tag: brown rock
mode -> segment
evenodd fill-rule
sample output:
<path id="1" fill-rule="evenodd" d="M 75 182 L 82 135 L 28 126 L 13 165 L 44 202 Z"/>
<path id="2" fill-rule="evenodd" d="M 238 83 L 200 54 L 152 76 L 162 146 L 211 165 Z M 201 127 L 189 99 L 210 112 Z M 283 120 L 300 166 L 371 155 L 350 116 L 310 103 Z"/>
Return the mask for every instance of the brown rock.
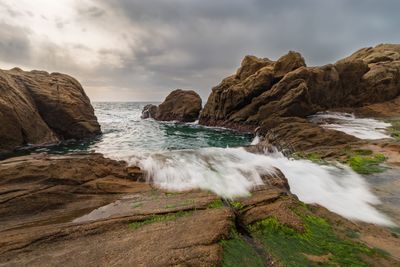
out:
<path id="1" fill-rule="evenodd" d="M 153 104 L 148 104 L 143 108 L 141 118 L 144 119 L 151 118 L 155 118 L 157 111 L 157 106 Z"/>
<path id="2" fill-rule="evenodd" d="M 251 103 L 252 99 L 270 88 L 275 80 L 273 68 L 274 62 L 267 59 L 259 59 L 253 56 L 247 56 L 243 59 L 241 67 L 238 70 L 236 75 L 231 76 L 223 80 L 218 86 L 214 87 L 201 114 L 200 121 L 201 124 L 216 126 L 227 126 L 223 124 L 229 122 L 226 119 L 232 114 Z"/>
<path id="3" fill-rule="evenodd" d="M 123 193 L 130 193 L 149 190 L 148 185 L 135 182 L 139 174 L 136 169 L 134 178 L 131 170 L 127 169 L 126 163 L 107 159 L 100 154 L 80 155 L 50 156 L 42 154 L 28 156 L 11 158 L 0 162 L 0 216 L 2 220 L 1 228 L 13 225 L 26 223 L 30 221 L 43 220 L 53 217 L 53 219 L 67 218 L 77 213 L 103 205 L 117 198 Z"/>
<path id="4" fill-rule="evenodd" d="M 267 59 L 262 59 L 251 55 L 246 55 L 242 61 L 241 66 L 237 71 L 236 76 L 236 78 L 240 80 L 244 80 L 262 68 L 270 65 L 274 63 L 271 60 Z"/>
<path id="5" fill-rule="evenodd" d="M 63 74 L 56 73 L 48 74 L 47 72 L 39 71 L 24 72 L 16 68 L 9 71 L 0 70 L 0 122 L 2 126 L 0 130 L 0 153 L 12 150 L 16 147 L 31 144 L 37 145 L 50 143 L 54 143 L 60 140 L 75 138 L 77 139 L 94 135 L 100 133 L 100 128 L 89 100 L 79 83 L 71 77 Z"/>
<path id="6" fill-rule="evenodd" d="M 318 147 L 330 147 L 343 145 L 353 143 L 358 141 L 358 138 L 339 131 L 323 128 L 316 124 L 310 122 L 304 119 L 293 117 L 289 117 L 287 118 L 272 119 L 264 121 L 259 131 L 261 135 L 265 136 L 266 143 L 273 145 L 281 149 L 289 149 L 289 151 L 303 151 L 312 149 Z M 261 146 L 265 145 L 262 141 Z"/>
<path id="7" fill-rule="evenodd" d="M 192 122 L 198 119 L 202 106 L 202 101 L 199 95 L 195 92 L 191 90 L 184 90 L 178 89 L 171 92 L 166 98 L 163 103 L 158 106 L 157 111 L 155 117 L 156 120 L 165 121 Z"/>
<path id="8" fill-rule="evenodd" d="M 290 51 L 285 55 L 278 59 L 274 66 L 274 73 L 275 77 L 280 78 L 281 78 L 288 73 L 296 69 L 301 67 L 306 66 L 304 58 L 302 57 L 300 53 L 292 51 Z"/>
<path id="9" fill-rule="evenodd" d="M 0 265 L 61 266 L 81 265 L 90 266 L 106 265 L 133 266 L 146 266 L 159 265 L 163 266 L 191 264 L 197 266 L 217 266 L 222 259 L 222 248 L 219 241 L 228 237 L 233 225 L 233 213 L 225 207 L 211 209 L 207 207 L 218 198 L 211 193 L 198 191 L 167 193 L 152 188 L 147 184 L 135 182 L 132 173 L 139 174 L 138 168 L 127 167 L 125 163 L 107 159 L 98 154 L 79 154 L 60 156 L 50 156 L 41 154 L 14 158 L 0 161 L 0 214 L 2 221 L 0 228 L 2 235 L 0 242 Z M 128 227 L 133 222 L 139 223 L 137 228 Z M 153 220 L 153 216 L 158 216 L 159 220 Z"/>
<path id="10" fill-rule="evenodd" d="M 275 62 L 264 63 L 267 65 L 262 67 L 260 61 L 247 59 L 243 62 L 252 62 L 249 73 L 242 77 L 246 77 L 245 81 L 240 80 L 242 69 L 237 75 L 226 78 L 218 86 L 214 87 L 202 112 L 199 122 L 206 125 L 231 127 L 239 130 L 246 129 L 255 129 L 266 121 L 277 120 L 282 117 L 295 117 L 304 118 L 319 111 L 342 108 L 359 108 L 373 104 L 392 100 L 400 96 L 400 45 L 379 45 L 375 47 L 363 49 L 336 63 L 319 67 L 305 67 L 304 59 L 297 52 L 290 52 Z M 245 65 L 240 68 L 246 70 Z"/>

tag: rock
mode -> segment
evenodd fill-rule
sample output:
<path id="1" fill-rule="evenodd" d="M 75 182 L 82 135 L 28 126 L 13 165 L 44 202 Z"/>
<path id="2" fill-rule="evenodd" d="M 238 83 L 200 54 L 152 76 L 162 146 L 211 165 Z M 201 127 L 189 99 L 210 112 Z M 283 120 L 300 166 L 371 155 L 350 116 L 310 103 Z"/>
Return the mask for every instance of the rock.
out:
<path id="1" fill-rule="evenodd" d="M 262 59 L 252 56 L 246 56 L 243 60 L 241 66 L 235 75 L 225 78 L 218 86 L 214 87 L 201 114 L 199 123 L 212 126 L 220 126 L 238 129 L 247 131 L 256 128 L 243 122 L 243 118 L 237 113 L 241 110 L 252 104 L 253 100 L 269 90 L 285 73 L 305 65 L 304 60 L 299 53 L 291 51 L 276 62 L 266 59 Z"/>
<path id="2" fill-rule="evenodd" d="M 0 215 L 2 219 L 2 228 L 13 225 L 14 226 L 18 223 L 23 224 L 36 219 L 46 220 L 51 217 L 68 217 L 83 209 L 93 209 L 106 204 L 115 199 L 123 193 L 133 193 L 139 191 L 145 191 L 151 189 L 148 185 L 135 182 L 127 168 L 127 163 L 106 159 L 101 154 L 53 156 L 40 154 L 13 158 L 0 161 L 0 187 L 2 188 L 0 196 Z M 139 174 L 135 171 L 136 180 Z"/>
<path id="3" fill-rule="evenodd" d="M 273 119 L 264 121 L 258 132 L 261 135 L 265 137 L 266 142 L 261 142 L 260 145 L 264 147 L 265 143 L 273 145 L 281 150 L 298 151 L 304 151 L 321 147 L 332 147 L 355 143 L 359 140 L 355 137 L 339 131 L 323 128 L 316 124 L 309 122 L 308 120 L 296 117 L 288 117 L 286 118 Z"/>
<path id="4" fill-rule="evenodd" d="M 166 98 L 163 103 L 158 106 L 157 111 L 155 117 L 156 120 L 165 121 L 192 122 L 198 119 L 202 106 L 202 101 L 199 95 L 195 92 L 191 90 L 184 90 L 178 89 L 171 92 Z"/>
<path id="5" fill-rule="evenodd" d="M 125 266 L 220 266 L 227 258 L 238 257 L 236 265 L 245 265 L 247 261 L 237 254 L 238 249 L 245 249 L 258 257 L 268 266 L 280 266 L 280 259 L 271 255 L 269 248 L 264 246 L 262 235 L 255 235 L 253 225 L 265 219 L 276 218 L 278 222 L 298 232 L 304 232 L 306 228 L 304 217 L 311 216 L 346 225 L 342 232 L 338 232 L 338 237 L 347 238 L 344 232 L 348 227 L 375 239 L 363 239 L 366 243 L 390 251 L 396 258 L 400 241 L 391 235 L 390 231 L 366 224 L 356 224 L 319 207 L 303 204 L 290 192 L 287 180 L 279 170 L 263 177 L 264 184 L 254 188 L 249 196 L 232 200 L 222 200 L 212 193 L 195 190 L 184 192 L 165 192 L 144 183 L 136 182 L 141 170 L 124 162 L 107 159 L 99 154 L 72 154 L 60 156 L 37 154 L 0 161 L 0 214 L 2 221 L 0 228 L 2 235 L 0 242 L 0 265 L 13 266 L 69 266 L 73 265 L 96 266 L 102 265 Z M 383 260 L 382 266 L 395 266 L 399 261 L 376 253 L 374 260 Z M 346 247 L 344 253 L 354 254 L 353 247 Z M 363 252 L 360 258 L 368 260 L 371 254 Z"/>
<path id="6" fill-rule="evenodd" d="M 200 123 L 212 126 L 223 126 L 230 127 L 235 124 L 235 121 L 225 120 L 232 114 L 238 110 L 251 103 L 252 99 L 270 88 L 275 81 L 274 72 L 273 70 L 274 62 L 266 59 L 259 59 L 253 56 L 246 56 L 243 60 L 240 69 L 238 69 L 237 74 L 226 78 L 218 85 L 214 87 L 202 112 L 200 118 Z M 237 125 L 234 129 L 241 126 Z"/>
<path id="7" fill-rule="evenodd" d="M 242 61 L 241 66 L 237 71 L 235 78 L 239 79 L 240 80 L 244 80 L 253 74 L 257 71 L 264 67 L 271 65 L 273 62 L 268 59 L 263 59 L 250 55 L 246 55 Z"/>
<path id="8" fill-rule="evenodd" d="M 78 139 L 95 135 L 100 133 L 100 128 L 89 100 L 79 83 L 73 78 L 67 75 L 56 73 L 48 74 L 47 72 L 37 71 L 25 72 L 17 68 L 8 71 L 0 70 L 0 123 L 2 126 L 0 130 L 0 153 L 9 151 L 19 146 L 23 146 L 29 144 L 39 145 L 53 143 L 66 139 Z"/>
<path id="9" fill-rule="evenodd" d="M 306 66 L 304 58 L 302 57 L 300 53 L 292 51 L 290 51 L 285 55 L 278 59 L 274 66 L 274 76 L 277 78 L 281 78 L 287 74 L 288 73 L 301 67 Z"/>
<path id="10" fill-rule="evenodd" d="M 150 118 L 154 118 L 156 117 L 157 109 L 158 107 L 156 105 L 152 104 L 148 104 L 143 108 L 141 118 L 144 119 Z"/>
<path id="11" fill-rule="evenodd" d="M 168 193 L 152 188 L 147 184 L 134 181 L 140 170 L 135 166 L 128 167 L 126 163 L 107 159 L 99 154 L 75 154 L 60 156 L 51 156 L 44 154 L 39 154 L 7 159 L 0 162 L 0 209 L 2 238 L 0 242 L 0 265 L 62 266 L 79 265 L 91 266 L 106 265 L 125 265 L 146 266 L 158 264 L 165 266 L 173 265 L 192 264 L 198 266 L 217 266 L 222 258 L 222 250 L 219 241 L 228 237 L 233 225 L 233 212 L 222 206 L 211 210 L 207 207 L 218 199 L 213 193 L 196 191 L 176 193 Z M 137 227 L 129 227 L 130 223 L 137 223 Z"/>
<path id="12" fill-rule="evenodd" d="M 276 62 L 269 62 L 262 65 L 260 60 L 251 60 L 246 58 L 240 69 L 249 70 L 255 72 L 246 71 L 245 80 L 240 80 L 241 76 L 237 74 L 224 79 L 219 86 L 214 87 L 201 114 L 199 122 L 204 125 L 221 126 L 242 130 L 253 130 L 262 125 L 270 124 L 274 120 L 279 123 L 281 118 L 304 118 L 319 111 L 342 108 L 349 108 L 353 109 L 393 100 L 400 96 L 400 45 L 379 45 L 375 47 L 363 49 L 346 58 L 335 63 L 319 67 L 306 67 L 303 59 L 299 53 L 291 52 L 281 58 Z M 245 69 L 246 64 L 250 64 L 249 68 Z"/>

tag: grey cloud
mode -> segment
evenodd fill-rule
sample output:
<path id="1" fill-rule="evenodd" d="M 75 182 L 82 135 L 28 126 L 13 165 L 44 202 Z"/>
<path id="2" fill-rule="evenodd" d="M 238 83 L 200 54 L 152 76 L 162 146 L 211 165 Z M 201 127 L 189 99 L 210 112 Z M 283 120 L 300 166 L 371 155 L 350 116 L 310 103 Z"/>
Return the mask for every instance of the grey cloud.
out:
<path id="1" fill-rule="evenodd" d="M 28 38 L 29 30 L 25 28 L 13 26 L 2 22 L 0 22 L 0 60 L 4 62 L 8 62 L 12 64 L 24 64 L 30 60 L 30 42 Z"/>
<path id="2" fill-rule="evenodd" d="M 249 54 L 276 59 L 291 49 L 301 52 L 309 65 L 318 65 L 332 62 L 351 53 L 359 48 L 384 43 L 400 43 L 400 35 L 396 34 L 400 26 L 400 17 L 397 12 L 400 8 L 400 0 L 339 0 L 331 1 L 309 0 L 218 0 L 189 1 L 185 0 L 116 0 L 112 1 L 98 0 L 91 6 L 82 5 L 77 2 L 76 8 L 79 22 L 83 21 L 84 29 L 89 22 L 96 26 L 109 20 L 109 27 L 115 27 L 115 32 L 123 32 L 128 43 L 132 28 L 139 28 L 143 34 L 134 37 L 135 42 L 125 54 L 118 49 L 106 49 L 99 51 L 106 59 L 109 54 L 122 59 L 121 66 L 112 66 L 106 61 L 92 69 L 84 69 L 74 63 L 74 55 L 66 55 L 57 50 L 62 48 L 49 45 L 48 68 L 61 68 L 78 77 L 85 86 L 113 88 L 105 91 L 116 91 L 111 95 L 105 95 L 104 100 L 113 97 L 118 100 L 119 91 L 124 96 L 127 90 L 131 91 L 132 100 L 142 100 L 147 95 L 147 100 L 161 100 L 173 88 L 189 88 L 197 90 L 203 98 L 207 97 L 212 86 L 216 85 L 222 78 L 234 72 L 244 55 Z M 20 46 L 13 52 L 25 50 L 23 34 L 8 37 L 8 44 L 14 42 Z M 0 41 L 3 55 L 4 41 Z M 91 49 L 82 44 L 75 45 L 82 45 L 81 49 Z"/>
<path id="3" fill-rule="evenodd" d="M 106 10 L 103 9 L 96 6 L 94 6 L 82 7 L 80 3 L 77 11 L 80 16 L 85 16 L 95 18 L 101 17 L 106 14 Z"/>

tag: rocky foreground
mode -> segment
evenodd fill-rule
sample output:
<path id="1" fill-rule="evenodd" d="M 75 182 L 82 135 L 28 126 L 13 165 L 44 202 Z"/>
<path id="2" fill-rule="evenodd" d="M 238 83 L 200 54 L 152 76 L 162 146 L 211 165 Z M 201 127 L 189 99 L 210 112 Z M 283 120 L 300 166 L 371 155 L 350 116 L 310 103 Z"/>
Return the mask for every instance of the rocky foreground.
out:
<path id="1" fill-rule="evenodd" d="M 11 158 L 0 163 L 0 214 L 2 221 L 0 228 L 0 265 L 5 266 L 114 266 L 219 266 L 268 266 L 320 264 L 324 263 L 345 266 L 353 265 L 395 266 L 400 255 L 400 238 L 389 231 L 373 225 L 350 222 L 320 207 L 305 205 L 289 192 L 287 181 L 282 174 L 264 177 L 265 185 L 254 189 L 251 196 L 233 201 L 224 200 L 211 193 L 198 191 L 184 192 L 165 192 L 143 182 L 143 175 L 137 168 L 129 167 L 124 163 L 106 159 L 97 154 L 81 155 L 51 156 L 40 154 L 31 156 Z"/>

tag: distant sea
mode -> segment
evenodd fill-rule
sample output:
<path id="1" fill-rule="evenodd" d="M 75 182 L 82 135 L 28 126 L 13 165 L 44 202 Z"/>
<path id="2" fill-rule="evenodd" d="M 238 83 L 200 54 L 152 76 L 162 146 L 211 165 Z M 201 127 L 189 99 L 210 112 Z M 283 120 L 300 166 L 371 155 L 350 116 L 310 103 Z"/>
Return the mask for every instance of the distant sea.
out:
<path id="1" fill-rule="evenodd" d="M 92 140 L 66 142 L 58 145 L 37 148 L 29 151 L 36 152 L 46 152 L 60 154 L 71 152 L 99 152 L 114 158 L 123 158 L 128 155 L 142 154 L 172 150 L 193 149 L 208 147 L 234 147 L 250 144 L 254 136 L 249 134 L 245 134 L 225 129 L 207 127 L 199 125 L 196 122 L 183 124 L 175 122 L 159 122 L 152 119 L 142 119 L 140 118 L 143 107 L 148 104 L 158 104 L 160 103 L 142 102 L 93 102 L 93 106 L 102 130 L 103 134 Z"/>

